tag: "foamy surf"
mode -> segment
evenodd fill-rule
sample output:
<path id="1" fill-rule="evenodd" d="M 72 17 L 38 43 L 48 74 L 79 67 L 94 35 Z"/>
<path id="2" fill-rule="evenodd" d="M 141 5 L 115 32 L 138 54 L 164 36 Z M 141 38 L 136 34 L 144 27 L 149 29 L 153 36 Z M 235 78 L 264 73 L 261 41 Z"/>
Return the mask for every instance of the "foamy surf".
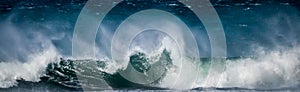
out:
<path id="1" fill-rule="evenodd" d="M 233 60 L 227 60 L 226 69 L 223 74 L 221 78 L 221 80 L 218 87 L 235 87 L 250 88 L 257 89 L 255 88 L 264 89 L 272 89 L 279 88 L 292 87 L 296 87 L 299 85 L 300 81 L 300 49 L 297 45 L 296 47 L 285 49 L 278 49 L 271 51 L 267 51 L 261 48 L 256 49 L 257 54 L 251 58 L 244 58 Z"/>
<path id="2" fill-rule="evenodd" d="M 258 50 L 256 57 L 240 58 L 234 59 L 230 59 L 226 61 L 226 68 L 220 78 L 218 85 L 212 86 L 218 88 L 229 88 L 236 87 L 240 88 L 257 89 L 277 89 L 291 87 L 296 87 L 299 85 L 300 65 L 300 56 L 299 58 L 300 51 L 299 47 L 296 47 L 288 49 L 282 50 L 266 51 L 262 49 Z M 56 69 L 60 68 L 65 70 L 63 71 L 70 71 L 69 68 L 64 68 L 68 66 L 58 62 L 59 60 L 57 56 L 59 55 L 54 48 L 49 48 L 48 50 L 43 52 L 32 55 L 29 57 L 35 57 L 30 59 L 30 61 L 24 63 L 16 62 L 4 62 L 0 63 L 0 66 L 6 68 L 1 70 L 0 82 L 1 88 L 7 88 L 15 86 L 19 86 L 17 80 L 21 80 L 33 82 L 39 82 L 41 77 L 50 76 L 53 78 L 58 78 L 57 75 L 49 75 L 47 67 L 51 63 L 55 63 L 60 64 L 58 68 L 52 68 L 50 69 Z M 96 64 L 100 64 L 97 69 L 98 69 L 100 76 L 96 73 L 95 78 L 105 78 L 102 76 L 109 76 L 116 77 L 115 73 L 104 73 L 107 72 L 111 72 L 111 69 L 107 68 L 113 66 L 105 61 L 95 60 L 68 60 L 68 62 L 72 61 L 74 65 L 75 64 L 83 64 L 91 62 L 99 62 Z M 171 77 L 172 73 L 177 73 L 170 67 L 170 71 L 165 75 L 166 79 L 162 79 L 161 82 L 167 81 Z M 198 84 L 193 85 L 194 88 L 203 87 L 201 82 L 197 82 Z M 71 76 L 66 74 L 66 72 L 58 71 L 61 76 Z M 66 84 L 62 81 L 56 80 L 56 82 L 60 82 L 62 85 L 69 86 Z M 116 80 L 112 81 L 114 85 L 118 84 Z M 156 84 L 165 88 L 167 84 L 162 85 Z M 118 69 L 114 69 L 114 72 L 118 72 Z M 110 78 L 105 80 L 111 80 Z M 67 62 L 66 60 L 62 62 Z"/>
<path id="3" fill-rule="evenodd" d="M 6 88 L 14 86 L 17 86 L 17 80 L 23 80 L 27 81 L 36 82 L 40 81 L 40 77 L 43 77 L 47 66 L 50 62 L 58 62 L 58 55 L 59 55 L 54 47 L 50 47 L 41 52 L 30 55 L 28 55 L 28 60 L 25 62 L 21 62 L 17 61 L 13 62 L 0 62 L 0 68 L 1 66 L 0 75 L 0 88 Z"/>

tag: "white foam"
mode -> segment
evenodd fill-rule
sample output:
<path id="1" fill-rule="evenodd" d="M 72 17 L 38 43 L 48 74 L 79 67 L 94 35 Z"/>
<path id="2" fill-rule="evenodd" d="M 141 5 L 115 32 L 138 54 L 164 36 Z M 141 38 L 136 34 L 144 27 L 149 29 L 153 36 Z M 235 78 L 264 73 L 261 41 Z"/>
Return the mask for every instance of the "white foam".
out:
<path id="1" fill-rule="evenodd" d="M 294 87 L 298 85 L 299 85 L 300 75 L 300 48 L 298 47 L 297 47 L 285 50 L 277 50 L 269 52 L 264 51 L 266 50 L 258 49 L 257 52 L 258 57 L 254 58 L 249 58 L 234 60 L 228 60 L 227 63 L 227 68 L 223 74 L 219 83 L 218 87 L 236 87 L 249 88 L 270 89 L 275 88 L 290 87 Z"/>
<path id="2" fill-rule="evenodd" d="M 27 62 L 24 62 L 24 63 L 16 61 L 12 62 L 1 62 L 0 65 L 1 68 L 0 73 L 0 88 L 6 88 L 14 86 L 18 85 L 17 84 L 17 80 L 22 79 L 26 81 L 29 81 L 36 82 L 40 81 L 40 77 L 42 77 L 46 69 L 45 69 L 50 62 L 58 61 L 58 57 L 57 59 L 58 54 L 56 50 L 53 46 L 48 46 L 50 47 L 41 52 L 33 54 L 28 56 L 28 58 Z"/>

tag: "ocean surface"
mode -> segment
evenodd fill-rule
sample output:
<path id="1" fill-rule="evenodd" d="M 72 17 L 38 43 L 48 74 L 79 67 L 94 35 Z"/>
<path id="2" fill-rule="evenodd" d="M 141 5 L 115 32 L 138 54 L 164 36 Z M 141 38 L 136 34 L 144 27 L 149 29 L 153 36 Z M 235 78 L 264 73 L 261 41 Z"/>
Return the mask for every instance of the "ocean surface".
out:
<path id="1" fill-rule="evenodd" d="M 211 57 L 211 48 L 205 43 L 209 43 L 208 36 L 205 31 L 205 27 L 198 21 L 188 7 L 172 0 L 126 0 L 119 4 L 103 21 L 106 30 L 98 31 L 96 41 L 96 58 L 76 58 L 72 57 L 72 41 L 74 30 L 78 17 L 87 0 L 0 0 L 0 91 L 18 91 L 92 91 L 171 91 L 176 89 L 194 91 L 300 91 L 300 2 L 296 0 L 271 0 L 267 1 L 253 0 L 243 0 L 239 1 L 231 0 L 210 0 L 215 9 L 223 25 L 226 41 L 227 57 Z M 199 35 L 196 39 L 197 45 L 200 52 L 200 58 L 181 57 L 180 51 L 177 50 L 173 39 L 169 36 L 156 30 L 151 30 L 137 36 L 133 41 L 126 56 L 128 64 L 136 71 L 147 76 L 147 72 L 157 65 L 162 68 L 153 72 L 161 73 L 161 77 L 149 84 L 139 84 L 126 79 L 123 72 L 127 64 L 119 64 L 112 61 L 111 54 L 111 40 L 115 29 L 124 19 L 135 11 L 148 8 L 161 9 L 170 12 L 180 18 L 186 19 L 185 23 Z M 215 60 L 221 60 L 224 68 L 216 79 L 217 83 L 209 86 L 205 85 L 205 81 L 210 73 L 218 70 L 211 67 L 212 62 L 218 62 Z M 196 73 L 185 73 L 191 75 L 182 75 L 179 79 L 175 76 L 177 73 L 188 72 L 183 70 L 190 70 L 189 67 L 182 68 L 179 62 L 182 59 L 188 62 L 195 62 L 196 69 Z M 172 78 L 176 78 L 177 86 L 173 86 L 173 82 Z M 191 84 L 189 79 L 196 79 Z M 99 3 L 100 6 L 107 3 Z M 98 83 L 93 85 L 93 81 Z"/>

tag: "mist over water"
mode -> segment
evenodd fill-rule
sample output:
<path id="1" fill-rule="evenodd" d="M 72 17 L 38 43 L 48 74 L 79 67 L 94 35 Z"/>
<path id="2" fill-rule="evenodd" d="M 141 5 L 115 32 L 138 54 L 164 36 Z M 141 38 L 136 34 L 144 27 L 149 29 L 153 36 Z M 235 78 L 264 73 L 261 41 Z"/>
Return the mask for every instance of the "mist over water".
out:
<path id="1" fill-rule="evenodd" d="M 295 87 L 299 86 L 300 70 L 300 38 L 300 17 L 299 6 L 288 4 L 273 2 L 275 3 L 260 3 L 253 5 L 242 5 L 236 4 L 230 5 L 214 4 L 222 22 L 225 32 L 227 43 L 227 50 L 228 57 L 241 57 L 237 59 L 228 59 L 226 62 L 226 69 L 221 76 L 220 81 L 215 87 L 235 87 L 259 89 L 272 89 L 288 87 Z M 84 3 L 79 2 L 57 3 L 42 4 L 39 2 L 28 2 L 30 1 L 17 4 L 13 6 L 9 9 L 5 8 L 0 13 L 0 82 L 0 88 L 6 88 L 18 85 L 17 80 L 22 80 L 36 82 L 40 81 L 40 77 L 44 76 L 47 64 L 53 62 L 59 62 L 59 58 L 71 58 L 71 42 L 73 31 L 77 17 Z M 103 31 L 98 33 L 108 37 L 97 37 L 100 42 L 96 42 L 99 50 L 97 53 L 101 59 L 108 57 L 110 48 L 106 41 L 114 33 Z M 106 52 L 99 49 L 108 49 Z M 141 42 L 134 44 L 143 44 Z M 204 86 L 195 86 L 198 87 L 206 87 Z"/>

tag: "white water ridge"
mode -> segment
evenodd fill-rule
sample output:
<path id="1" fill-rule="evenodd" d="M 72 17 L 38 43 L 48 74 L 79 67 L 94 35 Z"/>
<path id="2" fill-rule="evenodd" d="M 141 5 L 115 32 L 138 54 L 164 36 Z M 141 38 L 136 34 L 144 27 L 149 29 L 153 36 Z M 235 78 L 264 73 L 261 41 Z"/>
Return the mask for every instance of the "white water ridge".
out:
<path id="1" fill-rule="evenodd" d="M 234 60 L 230 60 L 226 61 L 227 63 L 226 67 L 227 67 L 223 74 L 219 83 L 219 87 L 235 87 L 250 88 L 257 89 L 255 88 L 264 89 L 273 89 L 278 88 L 293 87 L 297 87 L 300 83 L 300 49 L 299 47 L 295 47 L 293 48 L 281 50 L 280 49 L 272 51 L 265 51 L 262 49 L 257 49 L 257 52 L 256 56 L 258 57 L 250 58 L 246 58 Z"/>

